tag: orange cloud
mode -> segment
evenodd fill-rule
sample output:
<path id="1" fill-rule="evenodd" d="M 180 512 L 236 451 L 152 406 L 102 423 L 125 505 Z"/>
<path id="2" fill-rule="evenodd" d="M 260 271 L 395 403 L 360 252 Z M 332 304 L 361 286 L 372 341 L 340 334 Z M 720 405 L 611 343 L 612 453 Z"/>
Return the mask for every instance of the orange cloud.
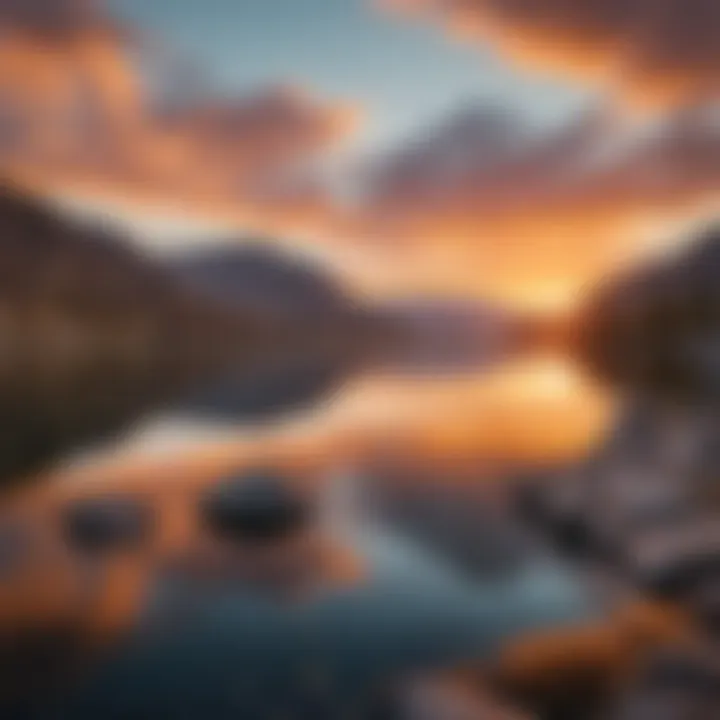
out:
<path id="1" fill-rule="evenodd" d="M 715 207 L 720 193 L 720 133 L 713 121 L 713 111 L 707 108 L 683 112 L 665 123 L 628 128 L 604 112 L 589 112 L 557 130 L 541 133 L 518 123 L 515 117 L 492 109 L 466 112 L 382 161 L 367 182 L 371 189 L 365 212 L 366 221 L 379 233 L 410 245 L 414 252 L 427 255 L 429 267 L 437 274 L 450 267 L 450 283 L 509 298 L 525 300 L 569 297 L 629 256 L 645 233 L 673 220 L 691 218 Z"/>
<path id="2" fill-rule="evenodd" d="M 385 0 L 384 4 L 403 11 L 426 13 L 436 17 L 454 31 L 494 43 L 510 56 L 535 66 L 549 67 L 593 79 L 633 97 L 655 102 L 674 103 L 697 99 L 720 90 L 720 50 L 716 41 L 720 31 L 720 5 L 714 0 L 512 0 Z"/>
<path id="3" fill-rule="evenodd" d="M 307 230 L 325 238 L 324 250 L 365 290 L 387 294 L 419 291 L 488 294 L 527 303 L 556 307 L 624 257 L 639 235 L 659 221 L 692 216 L 717 199 L 720 138 L 709 120 L 689 111 L 651 132 L 628 131 L 606 112 L 589 112 L 559 129 L 544 133 L 524 124 L 513 112 L 484 108 L 463 113 L 418 140 L 387 155 L 370 175 L 353 179 L 361 191 L 352 206 L 342 203 L 317 167 L 357 127 L 357 112 L 346 104 L 324 101 L 299 88 L 274 87 L 236 98 L 214 98 L 163 82 L 136 42 L 133 28 L 121 28 L 94 2 L 71 1 L 0 3 L 0 27 L 5 35 L 0 47 L 0 169 L 13 178 L 47 190 L 130 203 L 143 210 L 151 205 L 288 236 Z M 463 13 L 496 5 L 465 0 Z"/>
<path id="4" fill-rule="evenodd" d="M 198 98 L 183 87 L 169 93 L 154 73 L 131 29 L 120 28 L 95 3 L 66 0 L 57 3 L 35 1 L 28 3 L 0 3 L 0 109 L 0 166 L 9 176 L 56 191 L 75 188 L 93 194 L 138 198 L 219 211 L 254 222 L 268 214 L 275 220 L 308 220 L 323 211 L 326 201 L 317 183 L 308 180 L 310 167 L 354 129 L 357 118 L 354 109 L 340 103 L 324 102 L 298 87 L 271 87 L 239 98 Z"/>

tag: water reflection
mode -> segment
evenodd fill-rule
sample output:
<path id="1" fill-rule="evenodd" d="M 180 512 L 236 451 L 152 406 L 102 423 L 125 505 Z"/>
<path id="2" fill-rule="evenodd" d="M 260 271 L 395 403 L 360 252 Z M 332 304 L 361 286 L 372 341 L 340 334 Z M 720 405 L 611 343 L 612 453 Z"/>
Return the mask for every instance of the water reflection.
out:
<path id="1" fill-rule="evenodd" d="M 613 398 L 561 358 L 546 355 L 528 358 L 478 373 L 445 374 L 439 371 L 434 377 L 393 372 L 361 373 L 349 377 L 328 397 L 320 396 L 315 404 L 284 413 L 270 422 L 239 426 L 233 422 L 197 419 L 186 415 L 168 415 L 139 426 L 127 439 L 113 447 L 113 463 L 120 457 L 160 457 L 180 450 L 187 451 L 232 453 L 233 445 L 239 449 L 306 442 L 330 446 L 334 441 L 341 452 L 381 444 L 400 452 L 414 446 L 424 462 L 470 459 L 479 464 L 492 460 L 547 463 L 580 458 L 604 433 L 615 411 Z M 110 457 L 106 454 L 92 454 L 93 461 Z"/>

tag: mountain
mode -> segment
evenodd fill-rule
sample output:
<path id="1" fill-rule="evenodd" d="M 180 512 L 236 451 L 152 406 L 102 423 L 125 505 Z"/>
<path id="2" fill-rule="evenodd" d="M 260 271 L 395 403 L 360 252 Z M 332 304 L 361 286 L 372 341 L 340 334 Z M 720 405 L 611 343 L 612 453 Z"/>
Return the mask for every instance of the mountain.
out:
<path id="1" fill-rule="evenodd" d="M 255 249 L 236 258 L 227 254 L 197 255 L 175 264 L 161 263 L 133 250 L 128 238 L 65 215 L 54 206 L 18 189 L 0 186 L 0 344 L 6 351 L 0 354 L 0 419 L 6 431 L 0 449 L 0 484 L 22 481 L 69 455 L 120 435 L 142 417 L 179 408 L 192 413 L 212 413 L 239 419 L 252 418 L 255 413 L 277 412 L 315 398 L 357 364 L 372 325 L 358 313 L 353 313 L 340 292 L 321 273 L 277 256 L 268 256 Z"/>
<path id="2" fill-rule="evenodd" d="M 224 302 L 298 321 L 302 318 L 308 330 L 329 336 L 352 335 L 356 349 L 367 365 L 399 373 L 474 372 L 534 344 L 541 324 L 486 302 L 436 297 L 412 297 L 380 302 L 360 308 L 338 283 L 319 267 L 290 254 L 281 252 L 266 243 L 254 242 L 232 246 L 224 245 L 189 253 L 173 261 L 172 269 L 194 287 L 210 293 Z M 281 386 L 288 384 L 287 379 L 278 376 L 275 384 Z"/>
<path id="3" fill-rule="evenodd" d="M 255 308 L 260 311 L 322 316 L 323 317 L 350 314 L 351 304 L 343 289 L 328 275 L 315 266 L 296 255 L 281 251 L 261 242 L 245 242 L 237 245 L 220 245 L 190 252 L 172 261 L 170 269 L 193 287 L 209 293 L 225 303 Z"/>
<path id="4" fill-rule="evenodd" d="M 717 282 L 720 271 L 720 227 L 711 227 L 674 253 L 661 255 L 610 278 L 593 292 L 578 316 L 573 349 L 589 372 L 619 391 L 689 405 L 717 408 L 720 403 L 720 317 L 717 310 L 720 299 Z"/>
<path id="5" fill-rule="evenodd" d="M 191 252 L 173 260 L 168 268 L 189 287 L 231 308 L 238 308 L 264 318 L 274 334 L 271 344 L 272 352 L 258 355 L 255 363 L 244 365 L 241 372 L 226 373 L 217 383 L 190 397 L 181 409 L 196 415 L 218 417 L 228 420 L 261 419 L 285 411 L 309 405 L 331 391 L 363 364 L 380 338 L 381 323 L 355 306 L 341 287 L 318 267 L 296 255 L 278 250 L 265 243 L 246 242 L 236 245 L 221 245 Z"/>
<path id="6" fill-rule="evenodd" d="M 189 405 L 193 413 L 239 419 L 248 414 L 257 417 L 308 404 L 335 389 L 356 370 L 379 370 L 399 374 L 422 374 L 476 372 L 504 360 L 531 345 L 530 321 L 488 303 L 436 297 L 414 297 L 360 306 L 339 284 L 319 267 L 294 255 L 279 251 L 267 243 L 253 242 L 234 246 L 221 245 L 188 253 L 171 261 L 171 270 L 193 288 L 206 293 L 228 306 L 248 309 L 286 325 L 287 342 L 271 355 L 262 357 L 256 367 L 224 381 L 215 389 L 192 398 Z"/>
<path id="7" fill-rule="evenodd" d="M 535 346 L 534 335 L 535 322 L 486 302 L 427 297 L 400 300 L 386 304 L 377 309 L 377 315 L 390 331 L 391 341 L 383 347 L 383 356 L 380 361 L 387 368 L 408 373 L 420 373 L 475 372 L 505 360 Z"/>

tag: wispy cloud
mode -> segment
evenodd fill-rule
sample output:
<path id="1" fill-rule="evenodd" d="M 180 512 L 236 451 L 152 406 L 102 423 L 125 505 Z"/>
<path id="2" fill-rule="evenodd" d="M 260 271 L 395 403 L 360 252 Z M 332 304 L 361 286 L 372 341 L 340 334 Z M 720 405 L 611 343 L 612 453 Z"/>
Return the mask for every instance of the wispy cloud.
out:
<path id="1" fill-rule="evenodd" d="M 720 48 L 716 40 L 720 32 L 720 5 L 714 0 L 383 0 L 380 4 L 403 11 L 426 13 L 437 18 L 454 32 L 493 43 L 510 56 L 531 63 L 535 68 L 544 66 L 592 79 L 635 99 L 668 104 L 695 100 L 720 89 Z"/>

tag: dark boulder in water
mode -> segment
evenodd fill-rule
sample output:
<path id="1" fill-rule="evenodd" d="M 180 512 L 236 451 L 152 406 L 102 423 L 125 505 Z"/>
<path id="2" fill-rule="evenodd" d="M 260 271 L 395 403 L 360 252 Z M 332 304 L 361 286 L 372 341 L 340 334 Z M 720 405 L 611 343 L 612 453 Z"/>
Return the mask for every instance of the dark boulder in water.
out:
<path id="1" fill-rule="evenodd" d="M 283 478 L 269 472 L 260 470 L 223 480 L 206 492 L 201 501 L 200 511 L 204 526 L 217 536 L 236 541 L 260 541 L 287 537 L 302 530 L 312 523 L 313 510 L 311 501 Z"/>
<path id="2" fill-rule="evenodd" d="M 76 500 L 65 508 L 62 519 L 65 538 L 69 546 L 75 551 L 85 555 L 96 555 L 140 547 L 149 539 L 154 527 L 153 508 L 131 498 L 103 497 Z"/>

